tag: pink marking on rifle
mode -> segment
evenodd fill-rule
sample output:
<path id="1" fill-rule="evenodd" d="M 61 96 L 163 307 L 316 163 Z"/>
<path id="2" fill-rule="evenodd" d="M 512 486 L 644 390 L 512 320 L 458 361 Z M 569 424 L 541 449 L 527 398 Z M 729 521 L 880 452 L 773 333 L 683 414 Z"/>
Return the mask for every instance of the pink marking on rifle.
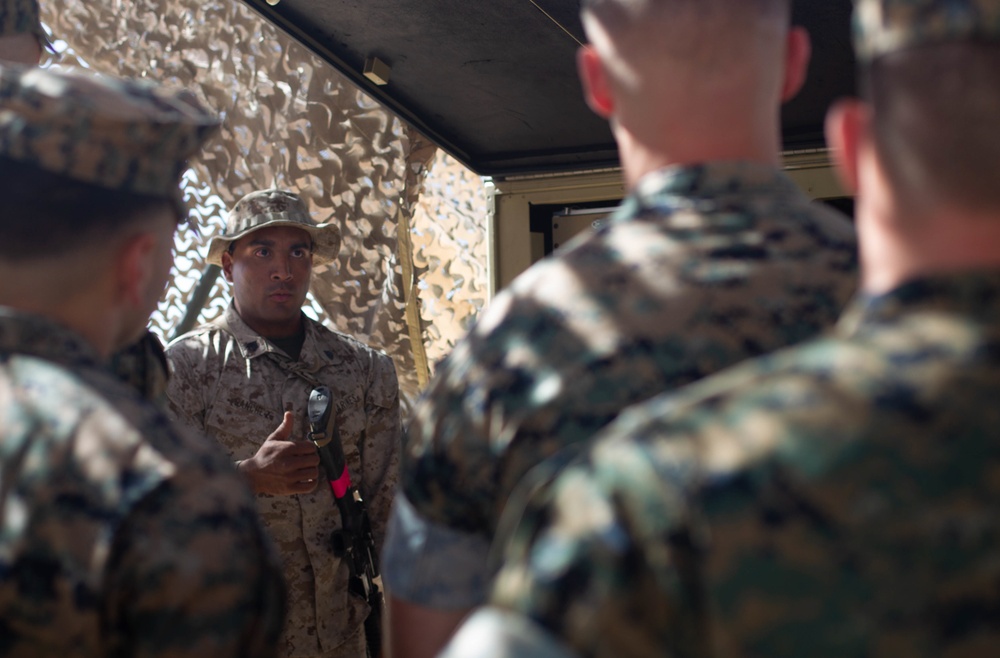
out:
<path id="1" fill-rule="evenodd" d="M 340 498 L 344 496 L 351 485 L 350 478 L 346 464 L 344 470 L 339 479 L 329 481 L 336 498 Z"/>

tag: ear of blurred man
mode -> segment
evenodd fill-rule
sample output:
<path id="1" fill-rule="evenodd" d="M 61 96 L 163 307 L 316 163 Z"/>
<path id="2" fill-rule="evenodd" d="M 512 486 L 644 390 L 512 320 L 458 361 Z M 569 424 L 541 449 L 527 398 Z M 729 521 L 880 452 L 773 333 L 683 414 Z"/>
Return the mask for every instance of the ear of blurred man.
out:
<path id="1" fill-rule="evenodd" d="M 857 194 L 859 187 L 859 156 L 863 140 L 870 144 L 870 110 L 863 101 L 856 99 L 843 99 L 835 102 L 828 111 L 825 122 L 825 133 L 837 174 L 842 186 L 852 195 Z"/>
<path id="2" fill-rule="evenodd" d="M 609 119 L 614 111 L 614 103 L 609 76 L 595 48 L 586 44 L 577 51 L 577 67 L 585 100 L 593 112 L 605 119 Z"/>
<path id="3" fill-rule="evenodd" d="M 781 102 L 787 102 L 796 96 L 802 88 L 806 80 L 811 56 L 811 40 L 808 32 L 804 27 L 794 26 L 788 30 L 786 38 L 784 77 L 781 93 Z"/>

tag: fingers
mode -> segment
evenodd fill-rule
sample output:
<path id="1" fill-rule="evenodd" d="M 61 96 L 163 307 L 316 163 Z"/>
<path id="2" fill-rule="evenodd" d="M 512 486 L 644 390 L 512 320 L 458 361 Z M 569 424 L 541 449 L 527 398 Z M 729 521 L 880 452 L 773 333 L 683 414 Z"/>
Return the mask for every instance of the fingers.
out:
<path id="1" fill-rule="evenodd" d="M 277 440 L 288 441 L 292 433 L 294 422 L 294 414 L 290 411 L 285 411 L 281 423 L 275 431 L 267 437 L 266 441 Z"/>

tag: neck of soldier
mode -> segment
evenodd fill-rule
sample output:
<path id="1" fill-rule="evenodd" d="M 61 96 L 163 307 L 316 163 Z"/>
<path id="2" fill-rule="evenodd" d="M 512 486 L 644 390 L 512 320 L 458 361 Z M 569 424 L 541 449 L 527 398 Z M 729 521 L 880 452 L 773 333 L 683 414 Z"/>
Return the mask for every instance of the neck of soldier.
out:
<path id="1" fill-rule="evenodd" d="M 884 294 L 909 281 L 924 277 L 976 271 L 1000 270 L 1000 212 L 969 211 L 942 203 L 918 202 L 895 193 L 886 182 L 867 178 L 871 183 L 866 186 L 862 178 L 856 211 L 863 290 L 869 294 Z"/>
<path id="2" fill-rule="evenodd" d="M 301 310 L 292 317 L 271 320 L 253 316 L 249 317 L 240 310 L 239 301 L 235 302 L 236 310 L 245 324 L 256 333 L 269 340 L 289 338 L 299 335 L 304 331 L 304 319 Z"/>
<path id="3" fill-rule="evenodd" d="M 729 161 L 753 162 L 776 167 L 780 167 L 780 130 L 776 109 L 764 110 L 754 117 L 749 109 L 753 104 L 727 103 L 723 106 L 700 113 L 695 107 L 686 109 L 684 116 L 659 118 L 653 123 L 629 121 L 627 117 L 617 118 L 611 124 L 618 146 L 626 187 L 631 191 L 647 173 L 666 167 Z"/>
<path id="4" fill-rule="evenodd" d="M 114 304 L 113 279 L 104 270 L 96 269 L 93 261 L 76 263 L 73 255 L 64 255 L 57 258 L 46 258 L 18 261 L 0 259 L 0 304 L 25 313 L 41 316 L 71 330 L 80 336 L 103 358 L 108 358 L 116 347 L 117 329 L 120 323 L 120 314 Z"/>

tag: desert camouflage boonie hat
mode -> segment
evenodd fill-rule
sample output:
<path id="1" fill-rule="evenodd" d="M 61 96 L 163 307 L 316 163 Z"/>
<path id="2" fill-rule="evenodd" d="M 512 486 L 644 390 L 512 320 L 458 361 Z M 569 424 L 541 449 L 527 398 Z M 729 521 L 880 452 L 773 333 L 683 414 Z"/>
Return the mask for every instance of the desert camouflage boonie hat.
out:
<path id="1" fill-rule="evenodd" d="M 222 255 L 233 242 L 255 231 L 268 227 L 291 226 L 305 230 L 312 237 L 314 262 L 320 264 L 332 261 L 338 254 L 340 243 L 339 232 L 333 224 L 315 224 L 304 203 L 298 195 L 280 189 L 269 189 L 250 193 L 238 201 L 229 213 L 223 234 L 214 238 L 210 243 L 207 261 L 211 264 L 222 265 Z"/>
<path id="2" fill-rule="evenodd" d="M 52 47 L 44 30 L 41 26 L 39 0 L 0 0 L 0 37 L 11 36 L 21 34 L 34 34 L 38 39 L 41 46 L 51 51 Z"/>
<path id="3" fill-rule="evenodd" d="M 144 81 L 130 81 L 95 75 L 85 71 L 56 71 L 11 65 L 0 67 L 0 157 L 31 164 L 41 169 L 79 181 L 114 190 L 122 190 L 171 200 L 183 212 L 179 180 L 188 159 L 199 150 L 203 142 L 219 125 L 217 118 L 199 106 L 188 92 L 178 92 Z"/>
<path id="4" fill-rule="evenodd" d="M 1000 0 L 855 0 L 854 21 L 854 36 L 855 48 L 859 61 L 869 62 L 885 54 L 928 44 L 970 40 L 1000 41 Z"/>

